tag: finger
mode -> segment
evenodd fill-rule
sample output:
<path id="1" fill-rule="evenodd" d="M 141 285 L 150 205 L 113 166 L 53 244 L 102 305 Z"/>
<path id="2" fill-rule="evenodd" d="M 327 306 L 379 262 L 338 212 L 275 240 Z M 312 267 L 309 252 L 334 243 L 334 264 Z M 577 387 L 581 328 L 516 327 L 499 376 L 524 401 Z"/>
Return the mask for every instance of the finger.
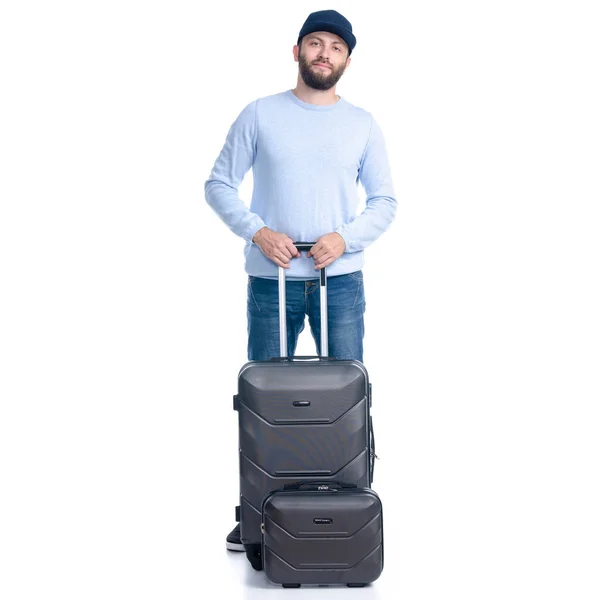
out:
<path id="1" fill-rule="evenodd" d="M 326 248 L 325 249 L 322 245 L 316 252 L 313 252 L 313 256 L 316 262 L 317 262 L 321 261 L 323 257 L 330 253 L 329 252 Z"/>
<path id="2" fill-rule="evenodd" d="M 307 255 L 309 257 L 314 257 L 316 252 L 318 252 L 322 245 L 319 240 L 317 241 L 308 252 Z"/>
<path id="3" fill-rule="evenodd" d="M 277 266 L 282 267 L 285 269 L 289 269 L 289 264 L 285 263 L 279 259 L 275 257 L 273 257 L 272 260 Z"/>
<path id="4" fill-rule="evenodd" d="M 295 251 L 290 249 L 287 245 L 283 245 L 277 249 L 278 254 L 281 255 L 285 256 L 288 260 L 293 256 L 295 255 Z"/>
<path id="5" fill-rule="evenodd" d="M 274 256 L 285 265 L 287 265 L 289 262 L 290 257 L 286 255 L 281 252 L 277 252 L 279 253 L 275 253 Z"/>
<path id="6" fill-rule="evenodd" d="M 335 257 L 331 254 L 326 254 L 326 255 L 322 257 L 317 261 L 315 263 L 315 269 L 321 269 L 327 266 L 332 263 Z"/>
<path id="7" fill-rule="evenodd" d="M 290 253 L 290 257 L 299 257 L 300 253 L 294 244 L 292 240 L 288 240 L 286 247 L 289 253 Z"/>

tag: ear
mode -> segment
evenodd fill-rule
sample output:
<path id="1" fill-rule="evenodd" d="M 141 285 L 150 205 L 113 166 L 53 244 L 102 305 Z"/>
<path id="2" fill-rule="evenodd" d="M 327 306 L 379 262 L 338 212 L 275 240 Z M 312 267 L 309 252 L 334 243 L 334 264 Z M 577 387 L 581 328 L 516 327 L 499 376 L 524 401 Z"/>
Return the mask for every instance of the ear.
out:
<path id="1" fill-rule="evenodd" d="M 346 63 L 346 68 L 345 66 L 346 70 L 350 65 L 352 59 L 350 58 L 352 57 L 348 57 Z"/>
<path id="2" fill-rule="evenodd" d="M 293 53 L 295 62 L 299 62 L 299 47 L 298 45 L 294 45 L 293 48 Z"/>

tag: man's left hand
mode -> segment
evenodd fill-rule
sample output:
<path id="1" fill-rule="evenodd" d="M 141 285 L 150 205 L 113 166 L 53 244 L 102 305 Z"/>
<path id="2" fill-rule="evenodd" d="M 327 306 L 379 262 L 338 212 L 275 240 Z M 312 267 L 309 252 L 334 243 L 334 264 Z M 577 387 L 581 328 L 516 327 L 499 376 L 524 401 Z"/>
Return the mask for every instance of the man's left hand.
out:
<path id="1" fill-rule="evenodd" d="M 335 232 L 331 232 L 319 238 L 307 254 L 308 257 L 314 257 L 315 265 L 315 269 L 321 269 L 329 265 L 343 254 L 346 248 L 345 242 L 341 235 Z"/>

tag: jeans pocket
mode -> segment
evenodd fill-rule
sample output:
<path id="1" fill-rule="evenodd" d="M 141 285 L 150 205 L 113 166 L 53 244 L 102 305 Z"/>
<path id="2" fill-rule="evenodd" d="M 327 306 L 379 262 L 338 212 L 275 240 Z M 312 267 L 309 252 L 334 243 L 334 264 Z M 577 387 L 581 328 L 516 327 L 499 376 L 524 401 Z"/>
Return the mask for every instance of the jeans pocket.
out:
<path id="1" fill-rule="evenodd" d="M 356 277 L 352 277 L 355 281 L 356 289 L 355 300 L 354 298 L 353 308 L 360 304 L 364 303 L 364 286 L 363 284 L 362 273 L 360 278 Z"/>
<path id="2" fill-rule="evenodd" d="M 361 270 L 354 272 L 348 274 L 349 276 L 357 281 L 362 282 L 363 280 L 363 274 Z"/>
<path id="3" fill-rule="evenodd" d="M 253 284 L 256 277 L 249 276 L 248 280 L 247 289 L 247 295 L 248 307 L 249 311 L 253 306 L 260 313 L 260 308 L 254 294 L 253 289 Z"/>

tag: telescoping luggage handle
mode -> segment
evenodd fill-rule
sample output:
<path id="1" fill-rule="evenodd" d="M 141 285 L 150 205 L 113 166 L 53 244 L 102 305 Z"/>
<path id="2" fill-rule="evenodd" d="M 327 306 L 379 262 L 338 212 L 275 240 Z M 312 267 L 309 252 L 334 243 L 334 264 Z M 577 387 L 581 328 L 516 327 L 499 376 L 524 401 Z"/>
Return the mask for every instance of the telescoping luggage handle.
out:
<path id="1" fill-rule="evenodd" d="M 278 278 L 279 302 L 280 345 L 280 357 L 284 358 L 287 357 L 287 329 L 286 306 L 285 271 L 283 267 L 279 267 Z M 327 280 L 325 268 L 320 269 L 320 314 L 321 332 L 320 357 L 328 357 L 328 337 L 327 306 Z M 299 252 L 308 251 L 313 247 L 314 242 L 296 242 L 294 245 Z M 306 357 L 297 357 L 300 358 L 308 358 Z"/>

